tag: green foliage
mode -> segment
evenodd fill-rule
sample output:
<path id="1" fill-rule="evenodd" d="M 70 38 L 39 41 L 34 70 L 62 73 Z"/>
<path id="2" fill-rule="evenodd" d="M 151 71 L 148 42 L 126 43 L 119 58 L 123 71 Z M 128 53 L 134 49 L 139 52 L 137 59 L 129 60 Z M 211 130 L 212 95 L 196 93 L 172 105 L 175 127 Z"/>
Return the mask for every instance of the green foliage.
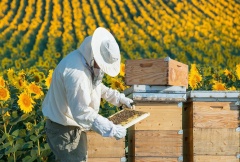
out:
<path id="1" fill-rule="evenodd" d="M 45 120 L 42 113 L 41 108 L 43 97 L 39 99 L 34 99 L 35 101 L 34 107 L 32 111 L 28 113 L 24 113 L 20 108 L 17 102 L 19 94 L 22 92 L 22 89 L 16 88 L 9 80 L 5 81 L 6 86 L 10 92 L 11 97 L 6 101 L 0 101 L 0 158 L 2 162 L 9 161 L 9 162 L 24 161 L 29 161 L 42 162 L 47 161 L 52 159 L 52 153 L 46 141 L 46 136 L 44 128 Z M 26 74 L 24 78 L 30 79 L 25 81 L 31 81 L 31 75 Z M 42 83 L 41 85 L 43 88 L 44 93 L 48 92 L 46 88 Z"/>
<path id="2" fill-rule="evenodd" d="M 28 161 L 47 161 L 51 152 L 50 148 L 46 142 L 46 137 L 44 129 L 44 120 L 42 116 L 41 111 L 34 111 L 28 114 L 24 114 L 16 110 L 14 111 L 9 107 L 2 109 L 1 115 L 2 119 L 1 122 L 2 126 L 0 134 L 1 134 L 0 143 L 1 143 L 0 148 L 0 156 L 3 161 L 21 161 L 19 160 Z M 10 116 L 3 117 L 5 111 L 9 111 Z M 28 124 L 32 124 L 31 128 L 26 128 Z M 37 105 L 35 108 L 39 108 Z"/>

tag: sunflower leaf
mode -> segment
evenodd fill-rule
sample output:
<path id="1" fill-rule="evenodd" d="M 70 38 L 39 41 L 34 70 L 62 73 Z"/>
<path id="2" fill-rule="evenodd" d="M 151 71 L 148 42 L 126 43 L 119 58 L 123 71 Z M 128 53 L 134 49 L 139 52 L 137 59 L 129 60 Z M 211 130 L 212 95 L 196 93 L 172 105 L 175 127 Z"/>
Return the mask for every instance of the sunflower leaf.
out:
<path id="1" fill-rule="evenodd" d="M 12 134 L 12 136 L 13 136 L 17 137 L 19 134 L 19 129 L 15 130 Z"/>
<path id="2" fill-rule="evenodd" d="M 6 139 L 8 134 L 6 133 L 4 133 L 2 137 L 0 139 L 0 143 L 1 143 Z"/>
<path id="3" fill-rule="evenodd" d="M 17 118 L 13 118 L 10 122 L 9 124 L 11 125 L 15 125 L 19 122 L 22 121 L 21 118 L 22 117 L 15 117 Z"/>
<path id="4" fill-rule="evenodd" d="M 20 145 L 15 145 L 12 147 L 13 146 L 9 147 L 7 147 L 9 148 L 5 150 L 5 155 L 7 155 L 11 153 L 16 152 L 20 147 Z"/>
<path id="5" fill-rule="evenodd" d="M 23 114 L 21 117 L 22 120 L 24 120 L 28 118 L 30 116 L 27 114 Z"/>
<path id="6" fill-rule="evenodd" d="M 33 142 L 31 141 L 24 143 L 22 147 L 23 149 L 32 148 L 33 146 Z"/>
<path id="7" fill-rule="evenodd" d="M 37 159 L 37 156 L 31 157 L 33 156 L 27 156 L 23 158 L 23 161 L 33 162 L 34 161 Z"/>

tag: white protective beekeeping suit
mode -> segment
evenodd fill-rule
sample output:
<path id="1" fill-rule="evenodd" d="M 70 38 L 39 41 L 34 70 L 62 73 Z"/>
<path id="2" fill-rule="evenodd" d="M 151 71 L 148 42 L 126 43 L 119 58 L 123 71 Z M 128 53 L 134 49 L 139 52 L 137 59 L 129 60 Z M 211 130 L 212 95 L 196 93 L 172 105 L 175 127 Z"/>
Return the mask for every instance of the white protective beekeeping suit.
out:
<path id="1" fill-rule="evenodd" d="M 116 134 L 116 130 L 111 127 L 116 127 L 116 126 L 103 117 L 98 115 L 100 104 L 101 98 L 103 98 L 114 105 L 119 106 L 124 104 L 130 107 L 131 99 L 125 97 L 125 95 L 120 93 L 117 91 L 107 87 L 101 83 L 101 78 L 98 78 L 97 82 L 93 81 L 93 59 L 97 57 L 92 50 L 92 36 L 88 36 L 83 42 L 80 47 L 76 50 L 67 55 L 58 65 L 54 71 L 52 76 L 52 80 L 51 85 L 45 98 L 42 107 L 43 114 L 48 118 L 53 121 L 62 125 L 78 126 L 83 130 L 87 130 L 92 129 L 104 136 L 113 136 Z M 103 67 L 104 72 L 108 72 L 110 75 L 119 73 L 118 69 L 112 71 Z M 102 70 L 101 60 L 98 65 Z M 107 41 L 106 49 L 109 45 Z M 109 130 L 106 129 L 110 126 Z"/>

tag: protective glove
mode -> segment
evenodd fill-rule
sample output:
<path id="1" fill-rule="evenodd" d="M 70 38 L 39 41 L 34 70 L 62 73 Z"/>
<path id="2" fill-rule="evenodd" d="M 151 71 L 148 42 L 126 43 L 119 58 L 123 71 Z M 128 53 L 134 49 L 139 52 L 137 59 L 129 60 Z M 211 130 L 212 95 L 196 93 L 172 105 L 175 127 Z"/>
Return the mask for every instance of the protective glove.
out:
<path id="1" fill-rule="evenodd" d="M 123 126 L 119 125 L 114 125 L 116 126 L 115 130 L 116 128 L 116 132 L 114 136 L 116 140 L 118 140 L 126 136 L 126 130 Z"/>
<path id="2" fill-rule="evenodd" d="M 114 122 L 108 120 L 108 119 L 100 115 L 98 115 L 98 116 L 94 121 L 92 125 L 92 130 L 96 132 L 104 137 L 115 137 L 117 140 L 122 138 L 126 136 L 126 129 L 120 125 L 116 125 L 112 123 Z"/>
<path id="3" fill-rule="evenodd" d="M 129 98 L 125 97 L 126 96 L 122 93 L 120 96 L 120 100 L 119 101 L 121 105 L 124 105 L 128 107 L 128 108 L 132 108 L 131 102 L 132 104 L 133 102 L 133 100 Z"/>

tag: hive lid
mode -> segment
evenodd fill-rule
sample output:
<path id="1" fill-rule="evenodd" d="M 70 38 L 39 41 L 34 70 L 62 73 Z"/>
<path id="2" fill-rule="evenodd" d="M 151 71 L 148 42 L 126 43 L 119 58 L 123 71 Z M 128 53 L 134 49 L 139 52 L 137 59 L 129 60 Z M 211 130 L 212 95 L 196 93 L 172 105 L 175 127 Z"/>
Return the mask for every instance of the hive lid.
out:
<path id="1" fill-rule="evenodd" d="M 168 94 L 174 93 L 172 94 L 179 93 L 186 93 L 186 87 L 182 86 L 158 86 L 142 85 L 132 85 L 131 87 L 123 91 L 124 94 L 127 95 L 131 94 L 132 93 L 136 93 L 134 92 L 139 93 L 170 93 Z"/>
<path id="2" fill-rule="evenodd" d="M 147 102 L 145 101 L 150 102 L 183 102 L 187 100 L 186 93 L 173 94 L 165 93 L 133 93 L 127 96 L 128 97 L 134 100 L 134 102 Z"/>
<path id="3" fill-rule="evenodd" d="M 236 102 L 240 100 L 240 91 L 206 91 L 194 90 L 196 91 L 191 91 L 187 92 L 187 98 L 188 100 L 197 101 L 215 101 L 224 102 L 231 101 Z"/>
<path id="4" fill-rule="evenodd" d="M 131 109 L 126 108 L 110 116 L 108 119 L 113 122 L 113 123 L 119 125 L 117 124 L 121 124 L 124 128 L 128 128 L 132 126 L 141 121 L 150 115 L 150 113 L 141 111 L 138 111 Z"/>

